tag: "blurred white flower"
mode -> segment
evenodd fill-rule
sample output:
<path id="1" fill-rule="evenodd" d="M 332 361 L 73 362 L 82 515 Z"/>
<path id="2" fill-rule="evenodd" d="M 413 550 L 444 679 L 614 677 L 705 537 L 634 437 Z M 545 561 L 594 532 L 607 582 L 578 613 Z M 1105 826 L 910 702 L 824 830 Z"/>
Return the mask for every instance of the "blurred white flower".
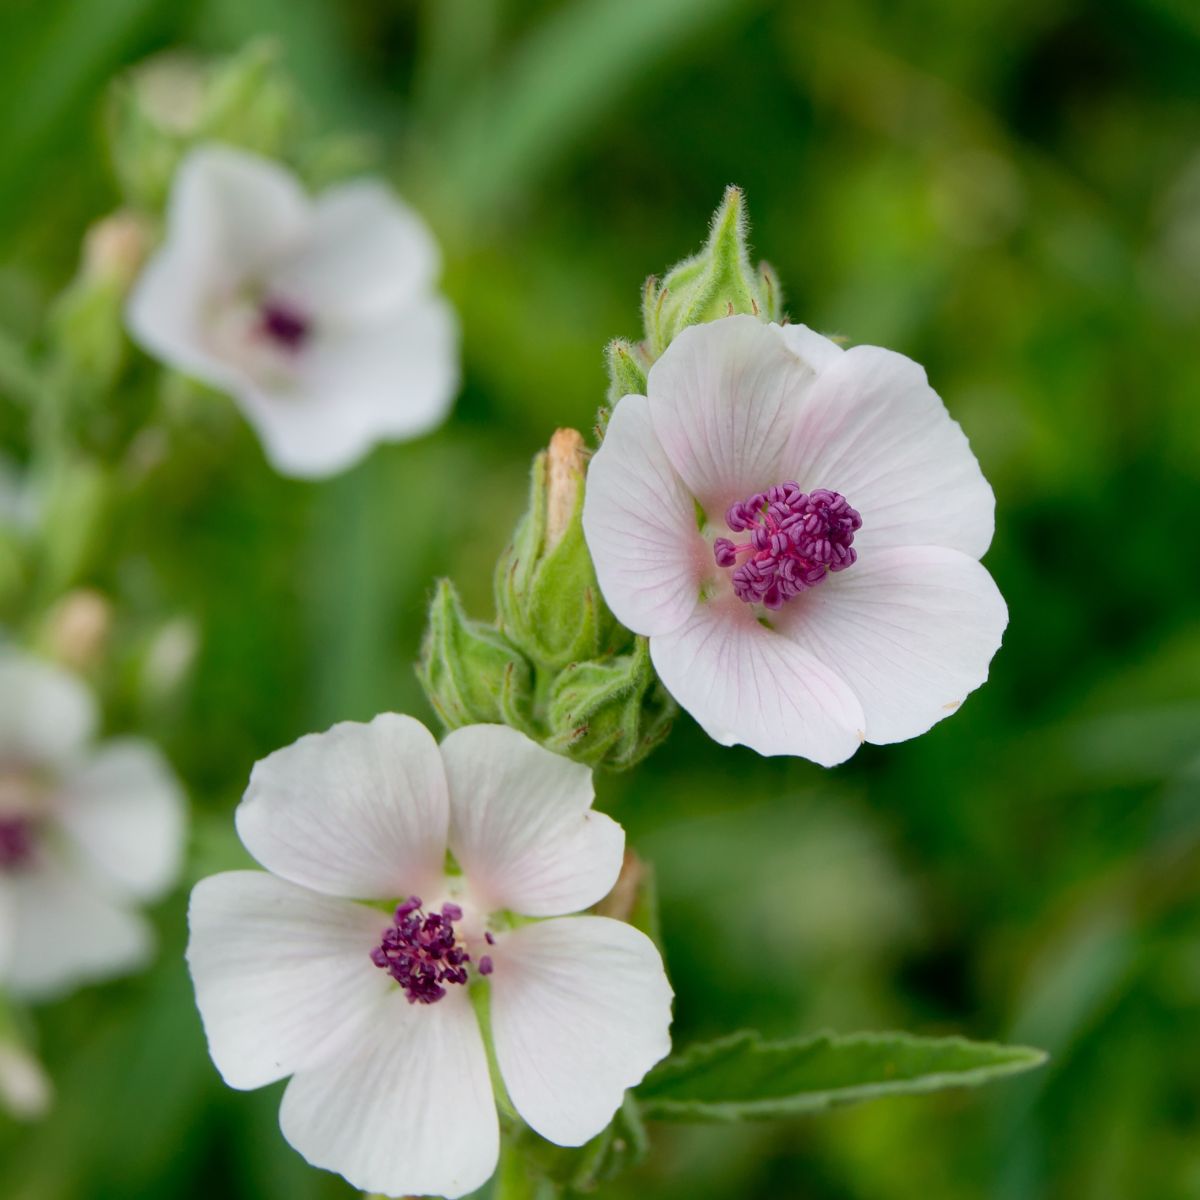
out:
<path id="1" fill-rule="evenodd" d="M 292 1075 L 280 1108 L 283 1135 L 311 1164 L 337 1171 L 363 1191 L 459 1197 L 483 1185 L 498 1163 L 498 1122 L 483 1037 L 469 993 L 486 987 L 496 1061 L 512 1104 L 534 1130 L 559 1145 L 580 1145 L 604 1129 L 624 1096 L 669 1049 L 671 991 L 654 943 L 630 925 L 600 916 L 571 916 L 608 893 L 621 869 L 625 834 L 609 817 L 592 811 L 591 771 L 547 751 L 506 726 L 470 726 L 451 733 L 441 745 L 412 718 L 383 714 L 368 725 L 345 723 L 275 753 L 256 766 L 236 820 L 241 841 L 272 874 L 250 871 L 220 874 L 199 883 L 192 896 L 188 958 L 213 1059 L 228 1085 L 249 1090 Z M 401 903 L 392 915 L 342 897 Z M 458 868 L 447 871 L 447 848 Z"/>
<path id="2" fill-rule="evenodd" d="M 968 444 L 916 362 L 870 345 L 846 350 L 803 326 L 772 326 L 742 315 L 684 329 L 650 370 L 646 395 L 621 398 L 588 472 L 583 524 L 603 595 L 620 622 L 650 639 L 650 655 L 663 684 L 717 742 L 746 745 L 765 755 L 796 754 L 830 766 L 846 759 L 865 741 L 888 744 L 914 737 L 948 715 L 984 680 L 1008 619 L 1006 605 L 980 559 L 994 532 L 994 497 Z"/>
<path id="3" fill-rule="evenodd" d="M 39 1061 L 19 1042 L 9 1039 L 0 1039 L 0 1107 L 19 1120 L 31 1120 L 43 1116 L 49 1109 L 53 1096 L 52 1084 Z"/>
<path id="4" fill-rule="evenodd" d="M 177 878 L 183 846 L 185 810 L 179 786 L 157 749 L 142 741 L 122 738 L 88 749 L 96 718 L 94 704 L 84 685 L 63 670 L 7 648 L 0 648 L 0 989 L 33 998 L 62 992 L 75 984 L 125 973 L 143 964 L 152 950 L 152 931 L 134 905 L 161 895 Z"/>
<path id="5" fill-rule="evenodd" d="M 144 269 L 130 300 L 128 319 L 132 334 L 147 351 L 175 367 L 235 396 L 259 435 L 268 458 L 281 473 L 301 477 L 322 477 L 349 467 L 378 442 L 407 439 L 429 431 L 446 416 L 458 384 L 457 323 L 451 307 L 434 289 L 440 261 L 437 247 L 422 219 L 380 182 L 360 181 L 336 186 L 310 200 L 295 177 L 273 161 L 230 147 L 212 145 L 193 150 L 180 166 L 171 193 L 165 242 Z"/>

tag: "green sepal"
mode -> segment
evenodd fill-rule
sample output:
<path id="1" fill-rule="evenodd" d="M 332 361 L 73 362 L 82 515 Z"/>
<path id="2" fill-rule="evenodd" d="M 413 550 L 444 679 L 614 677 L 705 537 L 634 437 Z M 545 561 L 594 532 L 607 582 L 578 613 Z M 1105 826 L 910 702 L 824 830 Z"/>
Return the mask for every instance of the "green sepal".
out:
<path id="1" fill-rule="evenodd" d="M 656 1065 L 637 1090 L 638 1099 L 646 1118 L 690 1122 L 720 1122 L 788 1117 L 824 1111 L 835 1106 L 893 1095 L 929 1092 L 952 1087 L 974 1086 L 1039 1066 L 1047 1059 L 1042 1051 L 1026 1047 L 973 1042 L 958 1037 L 934 1038 L 898 1033 L 865 1033 L 842 1036 L 826 1033 L 779 1042 L 766 1042 L 755 1032 L 743 1031 L 710 1043 L 695 1046 Z"/>
<path id="2" fill-rule="evenodd" d="M 625 395 L 645 395 L 647 386 L 646 371 L 639 348 L 624 339 L 612 339 L 605 349 L 605 354 L 610 383 L 607 395 L 608 405 L 613 408 Z"/>
<path id="3" fill-rule="evenodd" d="M 616 622 L 601 595 L 582 528 L 583 468 L 555 467 L 551 451 L 539 452 L 532 466 L 529 508 L 517 527 L 512 544 L 498 561 L 495 578 L 495 596 L 498 628 L 543 672 L 559 670 L 576 661 L 605 657 L 628 643 L 630 635 Z M 557 517 L 552 510 L 555 504 L 563 507 Z"/>
<path id="4" fill-rule="evenodd" d="M 417 674 L 429 700 L 447 728 L 452 729 L 475 723 L 504 723 L 529 734 L 532 695 L 532 672 L 529 664 L 507 637 L 488 624 L 467 619 L 452 583 L 445 579 L 438 581 L 431 604 Z"/>
<path id="5" fill-rule="evenodd" d="M 166 52 L 134 67 L 111 84 L 107 102 L 106 123 L 111 157 L 117 180 L 129 204 L 155 212 L 163 207 L 180 158 L 195 144 L 217 140 L 272 157 L 287 157 L 303 114 L 295 89 L 281 66 L 279 48 L 272 39 L 254 40 L 233 56 L 208 63 L 177 52 Z"/>
<path id="6" fill-rule="evenodd" d="M 643 294 L 644 347 L 647 364 L 654 362 L 683 328 L 735 314 L 750 314 L 764 320 L 779 320 L 782 311 L 779 283 L 774 271 L 764 263 L 755 269 L 750 257 L 747 237 L 748 229 L 744 195 L 739 187 L 729 186 L 713 218 L 707 242 L 699 253 L 673 266 L 662 279 L 648 278 Z"/>
<path id="7" fill-rule="evenodd" d="M 636 637 L 632 651 L 601 661 L 588 661 L 569 664 L 554 680 L 548 708 L 548 747 L 590 765 L 602 764 L 614 769 L 627 769 L 639 762 L 668 735 L 677 708 L 658 680 L 650 661 L 647 638 Z"/>

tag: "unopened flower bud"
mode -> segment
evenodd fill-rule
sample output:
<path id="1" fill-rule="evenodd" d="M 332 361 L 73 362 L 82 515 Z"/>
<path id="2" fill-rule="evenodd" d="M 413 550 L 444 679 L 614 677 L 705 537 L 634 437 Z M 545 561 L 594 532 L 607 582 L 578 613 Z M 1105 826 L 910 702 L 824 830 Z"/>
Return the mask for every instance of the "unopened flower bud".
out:
<path id="1" fill-rule="evenodd" d="M 99 281 L 113 281 L 124 291 L 136 277 L 148 252 L 152 239 L 152 232 L 146 219 L 133 211 L 121 209 L 96 222 L 87 232 L 84 242 L 82 270 L 86 277 Z"/>
<path id="2" fill-rule="evenodd" d="M 581 514 L 587 453 L 581 435 L 573 429 L 557 430 L 548 449 L 537 456 L 533 465 L 529 509 L 518 526 L 513 544 L 498 563 L 495 584 L 499 629 L 538 667 L 561 668 L 573 662 L 607 656 L 628 642 L 628 634 L 618 626 L 602 599 L 582 531 Z"/>
<path id="3" fill-rule="evenodd" d="M 730 186 L 714 216 L 706 244 L 699 253 L 673 266 L 660 281 L 653 277 L 646 282 L 643 298 L 643 315 L 645 330 L 644 355 L 648 364 L 654 362 L 683 328 L 736 314 L 749 314 L 768 322 L 781 319 L 781 299 L 778 279 L 768 265 L 752 266 L 747 240 L 748 224 L 743 193 L 739 188 Z"/>
<path id="4" fill-rule="evenodd" d="M 512 643 L 492 626 L 467 619 L 455 589 L 448 580 L 440 580 L 434 594 L 417 673 L 430 702 L 446 726 L 451 729 L 475 723 L 501 723 L 528 730 L 532 686 L 530 666 Z"/>
<path id="5" fill-rule="evenodd" d="M 545 744 L 582 762 L 622 769 L 635 765 L 667 737 L 677 707 L 659 683 L 651 665 L 646 639 L 638 638 L 630 652 L 612 656 L 604 660 L 572 663 L 560 672 L 554 682 L 548 709 L 549 738 Z"/>
<path id="6" fill-rule="evenodd" d="M 279 51 L 272 41 L 253 41 L 237 55 L 211 63 L 173 51 L 154 57 L 132 69 L 113 84 L 109 94 L 108 121 L 111 153 L 118 180 L 130 204 L 155 211 L 163 205 L 179 159 L 198 141 L 220 141 L 277 157 L 284 151 L 298 118 L 299 105 L 293 87 L 279 66 Z"/>
<path id="7" fill-rule="evenodd" d="M 112 625 L 112 606 L 104 596 L 91 588 L 78 588 L 69 593 L 54 606 L 46 621 L 43 637 L 50 656 L 77 673 L 86 673 L 97 665 L 104 655 Z"/>

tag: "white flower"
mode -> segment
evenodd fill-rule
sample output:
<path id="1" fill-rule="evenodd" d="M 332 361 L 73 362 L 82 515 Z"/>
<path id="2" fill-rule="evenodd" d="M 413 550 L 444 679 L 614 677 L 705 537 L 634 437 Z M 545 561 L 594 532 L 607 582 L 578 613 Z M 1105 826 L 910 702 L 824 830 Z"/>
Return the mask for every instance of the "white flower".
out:
<path id="1" fill-rule="evenodd" d="M 260 436 L 268 457 L 281 474 L 320 477 L 349 467 L 377 442 L 412 438 L 435 427 L 447 413 L 458 384 L 457 325 L 452 309 L 433 289 L 439 266 L 438 249 L 423 221 L 380 182 L 360 181 L 336 186 L 310 200 L 296 179 L 277 163 L 234 148 L 212 145 L 193 150 L 180 166 L 171 194 L 165 242 L 144 270 L 129 303 L 128 319 L 132 335 L 151 353 L 180 370 L 234 395 Z"/>
<path id="2" fill-rule="evenodd" d="M 507 726 L 470 726 L 451 733 L 441 745 L 413 718 L 383 714 L 369 724 L 344 723 L 277 752 L 256 766 L 236 819 L 239 837 L 270 874 L 245 870 L 204 879 L 192 893 L 188 958 L 213 1059 L 228 1085 L 250 1090 L 291 1074 L 280 1112 L 283 1135 L 311 1164 L 337 1171 L 363 1191 L 457 1197 L 481 1187 L 497 1166 L 498 1123 L 483 1036 L 468 992 L 487 987 L 495 1057 L 511 1102 L 531 1128 L 558 1145 L 580 1145 L 606 1127 L 628 1089 L 668 1051 L 671 991 L 654 943 L 626 923 L 595 916 L 569 916 L 603 898 L 619 875 L 625 839 L 620 825 L 593 810 L 588 769 L 550 753 Z M 401 902 L 394 914 L 346 899 Z M 461 872 L 447 870 L 447 848 Z"/>
<path id="3" fill-rule="evenodd" d="M 949 714 L 984 680 L 1007 621 L 1007 606 L 979 561 L 993 535 L 994 498 L 959 426 L 948 415 L 919 365 L 898 354 L 868 345 L 846 351 L 803 326 L 769 326 L 747 315 L 684 329 L 650 370 L 646 395 L 620 399 L 588 474 L 583 523 L 602 592 L 619 621 L 649 639 L 653 664 L 670 693 L 721 744 L 744 744 L 765 755 L 791 754 L 831 766 L 849 757 L 862 741 L 893 743 L 918 735 Z"/>
<path id="4" fill-rule="evenodd" d="M 184 802 L 177 784 L 161 755 L 147 742 L 122 738 L 88 749 L 97 716 L 90 695 L 79 681 L 60 669 L 7 648 L 0 648 L 0 989 L 31 998 L 60 993 L 77 983 L 119 975 L 143 965 L 153 948 L 152 930 L 134 906 L 162 894 L 177 879 L 184 835 Z"/>
<path id="5" fill-rule="evenodd" d="M 39 1118 L 47 1112 L 53 1100 L 53 1087 L 40 1062 L 16 1040 L 0 1037 L 0 1107 L 17 1119 L 28 1120 Z"/>

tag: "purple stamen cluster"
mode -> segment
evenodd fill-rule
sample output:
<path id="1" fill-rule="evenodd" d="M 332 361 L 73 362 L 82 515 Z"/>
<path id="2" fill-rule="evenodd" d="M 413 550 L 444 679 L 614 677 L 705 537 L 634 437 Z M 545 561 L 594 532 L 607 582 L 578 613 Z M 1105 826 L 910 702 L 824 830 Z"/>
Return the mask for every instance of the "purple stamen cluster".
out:
<path id="1" fill-rule="evenodd" d="M 420 897 L 411 897 L 395 909 L 392 925 L 383 933 L 380 944 L 371 953 L 372 961 L 391 975 L 402 987 L 410 1003 L 434 1003 L 446 994 L 445 983 L 466 984 L 468 980 L 467 964 L 471 958 L 457 941 L 452 924 L 463 917 L 462 908 L 452 903 L 444 903 L 440 913 L 424 913 Z"/>
<path id="2" fill-rule="evenodd" d="M 267 300 L 261 306 L 259 327 L 262 334 L 288 352 L 296 352 L 302 347 L 310 332 L 310 321 L 290 306 L 277 301 Z"/>
<path id="3" fill-rule="evenodd" d="M 854 534 L 862 525 L 861 516 L 840 493 L 821 488 L 805 494 L 796 482 L 785 482 L 729 507 L 725 520 L 732 531 L 749 531 L 750 541 L 738 545 L 724 537 L 714 541 L 714 557 L 719 567 L 736 567 L 731 578 L 735 594 L 743 601 L 777 609 L 800 592 L 819 584 L 828 573 L 843 570 L 856 562 L 857 554 L 852 545 Z M 739 555 L 750 555 L 738 565 Z"/>
<path id="4" fill-rule="evenodd" d="M 19 816 L 0 817 L 0 870 L 16 868 L 25 864 L 32 858 L 34 851 L 34 834 L 31 822 L 27 818 Z"/>

